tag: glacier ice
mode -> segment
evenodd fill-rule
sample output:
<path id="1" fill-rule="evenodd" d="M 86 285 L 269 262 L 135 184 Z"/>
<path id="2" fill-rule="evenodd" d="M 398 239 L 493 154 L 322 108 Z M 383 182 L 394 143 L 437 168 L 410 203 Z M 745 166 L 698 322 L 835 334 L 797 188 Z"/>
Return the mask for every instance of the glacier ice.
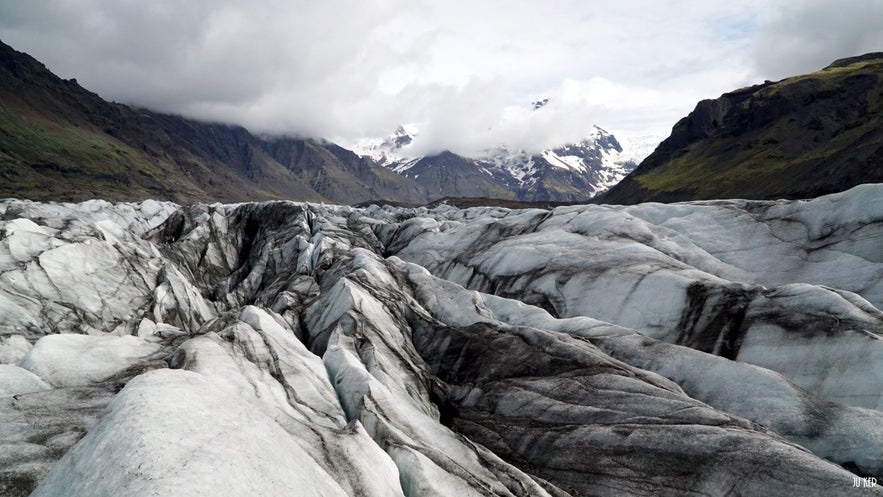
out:
<path id="1" fill-rule="evenodd" d="M 810 201 L 728 201 L 622 206 L 570 206 L 553 209 L 349 207 L 287 202 L 182 206 L 161 202 L 56 204 L 11 200 L 0 202 L 0 495 L 280 495 L 418 496 L 749 495 L 880 495 L 880 488 L 854 488 L 853 476 L 883 476 L 883 204 L 883 184 L 866 186 Z"/>

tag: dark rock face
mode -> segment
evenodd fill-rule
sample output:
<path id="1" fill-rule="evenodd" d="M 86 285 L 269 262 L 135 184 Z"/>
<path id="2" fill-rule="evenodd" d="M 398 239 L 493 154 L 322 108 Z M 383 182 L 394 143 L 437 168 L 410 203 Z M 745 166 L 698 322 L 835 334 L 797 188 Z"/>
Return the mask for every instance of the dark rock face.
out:
<path id="1" fill-rule="evenodd" d="M 507 178 L 493 174 L 483 169 L 474 161 L 449 152 L 443 152 L 436 155 L 422 158 L 406 171 L 404 175 L 415 180 L 419 184 L 437 198 L 445 196 L 474 197 L 496 197 L 513 199 L 516 195 L 510 188 Z"/>
<path id="2" fill-rule="evenodd" d="M 675 201 L 720 198 L 750 198 L 754 199 L 807 198 L 845 190 L 859 184 L 883 181 L 879 150 L 883 147 L 880 121 L 883 111 L 880 95 L 883 90 L 883 55 L 869 54 L 838 61 L 821 71 L 776 82 L 769 82 L 722 95 L 719 99 L 701 101 L 692 112 L 673 127 L 671 135 L 632 174 L 598 200 L 609 203 L 630 204 L 647 201 Z"/>

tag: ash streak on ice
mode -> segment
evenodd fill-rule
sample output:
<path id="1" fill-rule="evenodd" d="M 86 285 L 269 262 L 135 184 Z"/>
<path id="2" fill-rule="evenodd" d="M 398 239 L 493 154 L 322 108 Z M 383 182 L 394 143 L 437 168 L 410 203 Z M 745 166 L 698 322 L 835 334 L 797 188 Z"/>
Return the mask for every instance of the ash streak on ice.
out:
<path id="1" fill-rule="evenodd" d="M 181 207 L 171 204 L 41 204 L 11 200 L 0 202 L 0 491 L 9 496 L 104 495 L 399 495 L 575 496 L 580 495 L 881 495 L 881 489 L 851 483 L 883 473 L 883 282 L 883 186 L 867 186 L 807 202 L 726 201 L 629 207 L 577 206 L 549 210 L 355 208 L 284 202 Z"/>

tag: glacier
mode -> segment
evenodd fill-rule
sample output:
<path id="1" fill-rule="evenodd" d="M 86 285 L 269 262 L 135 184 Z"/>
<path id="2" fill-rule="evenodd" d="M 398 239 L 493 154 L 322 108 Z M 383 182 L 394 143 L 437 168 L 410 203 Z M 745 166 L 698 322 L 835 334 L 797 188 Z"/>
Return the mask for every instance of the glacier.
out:
<path id="1" fill-rule="evenodd" d="M 179 206 L 168 202 L 57 204 L 5 199 L 0 208 L 0 496 L 297 495 L 334 496 L 883 495 L 880 487 L 853 485 L 883 473 L 883 185 L 866 185 L 806 202 L 728 200 L 672 204 L 566 206 L 554 209 L 353 207 L 287 202 Z"/>

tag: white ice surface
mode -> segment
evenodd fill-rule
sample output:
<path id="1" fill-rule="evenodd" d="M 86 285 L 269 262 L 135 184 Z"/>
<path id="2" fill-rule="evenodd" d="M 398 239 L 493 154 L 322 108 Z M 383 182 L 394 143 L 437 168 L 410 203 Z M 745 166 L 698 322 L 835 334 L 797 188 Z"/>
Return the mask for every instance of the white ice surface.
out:
<path id="1" fill-rule="evenodd" d="M 403 264 L 420 300 L 434 316 L 454 325 L 467 326 L 479 322 L 527 326 L 556 331 L 590 339 L 608 354 L 629 364 L 673 380 L 691 396 L 714 407 L 764 425 L 793 441 L 809 448 L 819 455 L 842 463 L 853 462 L 869 475 L 883 473 L 883 432 L 877 426 L 883 426 L 883 412 L 827 402 L 802 389 L 778 373 L 753 365 L 729 360 L 684 347 L 653 341 L 631 330 L 583 317 L 557 319 L 540 309 L 511 300 L 470 291 L 433 277 L 417 265 Z M 853 378 L 840 384 L 841 389 L 852 392 L 864 389 L 875 401 L 879 395 L 876 371 L 857 370 Z M 768 351 L 770 362 L 776 357 L 793 357 L 781 350 L 794 342 L 779 336 L 771 337 L 772 345 L 755 347 Z M 815 343 L 820 355 L 825 351 L 832 353 L 831 363 L 837 361 L 840 350 L 835 343 Z M 811 378 L 825 377 L 817 362 L 808 362 L 807 373 Z"/>
<path id="2" fill-rule="evenodd" d="M 60 412 L 53 402 L 107 402 L 91 388 L 137 364 L 161 367 L 165 358 L 182 371 L 151 372 L 132 379 L 81 443 L 61 460 L 36 495 L 177 495 L 292 494 L 303 495 L 466 495 L 481 487 L 496 495 L 544 495 L 535 481 L 439 423 L 434 378 L 410 342 L 409 319 L 462 327 L 482 321 L 509 333 L 512 327 L 530 327 L 519 336 L 581 340 L 580 349 L 630 370 L 639 378 L 689 402 L 679 389 L 717 410 L 700 405 L 707 419 L 733 420 L 731 414 L 762 424 L 760 438 L 781 435 L 837 463 L 854 463 L 863 471 L 881 471 L 883 439 L 881 412 L 842 404 L 881 408 L 881 312 L 881 232 L 883 187 L 871 186 L 809 202 L 728 201 L 667 205 L 561 207 L 553 211 L 439 207 L 431 210 L 282 204 L 312 213 L 280 227 L 278 238 L 262 232 L 246 266 L 240 258 L 238 206 L 196 206 L 193 229 L 173 245 L 155 245 L 144 235 L 172 210 L 168 204 L 69 204 L 1 203 L 6 216 L 18 208 L 25 217 L 0 222 L 7 236 L 0 241 L 0 336 L 0 381 L 7 393 Z M 769 370 L 646 338 L 676 341 L 690 305 L 686 296 L 697 288 L 749 294 L 740 356 Z M 574 408 L 538 399 L 530 407 L 547 419 Z M 0 404 L 0 416 L 19 415 L 19 401 L 7 396 Z M 515 399 L 503 398 L 496 405 L 510 415 L 520 408 Z M 450 282 L 433 278 L 427 270 L 381 254 L 421 263 Z M 524 300 L 518 301 L 462 289 L 459 284 Z M 34 444 L 13 449 L 43 451 L 46 465 L 51 449 Z M 52 334 L 64 329 L 103 336 Z M 73 441 L 77 432 L 52 435 Z"/>
<path id="3" fill-rule="evenodd" d="M 14 395 L 30 393 L 52 388 L 33 373 L 17 366 L 8 364 L 0 364 L 0 398 L 9 397 Z"/>
<path id="4" fill-rule="evenodd" d="M 401 496 L 397 470 L 391 460 L 371 439 L 359 422 L 348 423 L 320 358 L 310 353 L 278 316 L 257 307 L 247 306 L 239 314 L 235 322 L 218 331 L 197 336 L 183 343 L 174 354 L 172 362 L 200 375 L 237 404 L 247 404 L 280 426 L 286 433 L 289 441 L 300 447 L 321 469 L 329 474 L 346 495 L 383 496 Z"/>
<path id="5" fill-rule="evenodd" d="M 758 325 L 749 329 L 740 349 L 739 360 L 783 372 L 796 384 L 825 398 L 850 405 L 865 407 L 883 411 L 883 387 L 878 379 L 883 378 L 883 339 L 856 330 L 835 336 L 805 337 L 773 325 Z M 858 363 L 864 367 L 855 367 Z"/>
<path id="6" fill-rule="evenodd" d="M 160 350 L 160 345 L 149 343 L 140 338 L 132 336 L 95 336 L 68 334 L 47 335 L 36 342 L 33 347 L 19 362 L 19 366 L 35 374 L 48 384 L 58 387 L 84 385 L 104 380 L 144 359 Z"/>
<path id="7" fill-rule="evenodd" d="M 182 497 L 299 495 L 306 497 L 343 497 L 347 495 L 329 474 L 272 419 L 246 402 L 236 402 L 229 393 L 197 373 L 185 371 L 158 370 L 140 376 L 130 382 L 111 403 L 100 422 L 57 463 L 33 493 L 33 497 L 66 495 L 99 497 L 173 495 Z"/>
<path id="8" fill-rule="evenodd" d="M 0 364 L 16 364 L 32 347 L 31 343 L 21 335 L 12 335 L 0 338 Z"/>

